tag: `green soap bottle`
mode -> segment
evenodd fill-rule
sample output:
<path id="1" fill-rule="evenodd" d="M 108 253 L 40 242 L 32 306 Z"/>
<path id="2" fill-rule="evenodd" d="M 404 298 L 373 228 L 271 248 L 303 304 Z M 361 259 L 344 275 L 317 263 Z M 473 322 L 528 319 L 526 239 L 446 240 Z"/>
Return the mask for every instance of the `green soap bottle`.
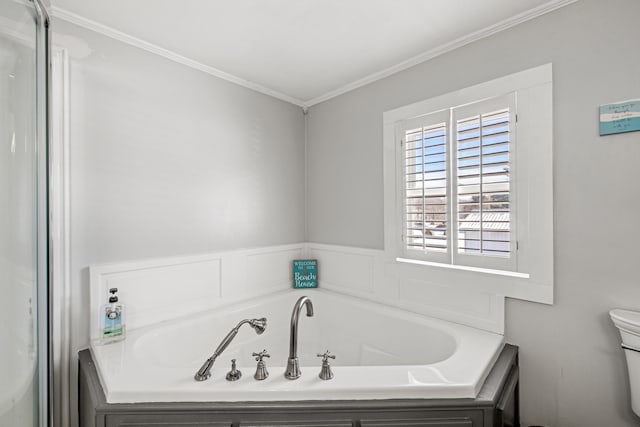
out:
<path id="1" fill-rule="evenodd" d="M 101 344 L 107 344 L 124 340 L 126 332 L 125 317 L 125 308 L 124 304 L 120 303 L 116 294 L 118 290 L 117 288 L 111 288 L 109 291 L 111 295 L 109 298 L 109 302 L 102 307 L 100 312 L 101 320 L 101 335 L 100 340 Z"/>

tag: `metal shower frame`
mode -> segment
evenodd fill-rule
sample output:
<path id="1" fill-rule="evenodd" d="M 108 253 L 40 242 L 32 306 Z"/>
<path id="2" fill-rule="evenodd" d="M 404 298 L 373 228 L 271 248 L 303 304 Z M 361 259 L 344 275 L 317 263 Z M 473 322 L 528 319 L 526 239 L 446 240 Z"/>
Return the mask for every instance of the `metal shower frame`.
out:
<path id="1" fill-rule="evenodd" d="M 52 397 L 53 378 L 52 323 L 51 318 L 53 313 L 51 284 L 52 270 L 52 241 L 50 231 L 51 215 L 50 208 L 51 157 L 50 153 L 51 127 L 51 23 L 49 11 L 49 0 L 30 0 L 33 4 L 35 13 L 36 35 L 36 139 L 38 153 L 37 164 L 37 297 L 38 386 L 38 410 L 39 426 L 44 427 L 53 426 Z"/>

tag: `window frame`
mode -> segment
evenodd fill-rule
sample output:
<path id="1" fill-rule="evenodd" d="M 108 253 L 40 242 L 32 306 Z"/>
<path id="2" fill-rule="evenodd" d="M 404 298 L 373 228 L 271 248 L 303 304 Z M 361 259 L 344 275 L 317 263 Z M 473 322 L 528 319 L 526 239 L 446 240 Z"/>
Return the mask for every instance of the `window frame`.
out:
<path id="1" fill-rule="evenodd" d="M 383 116 L 383 139 L 385 229 L 385 257 L 409 276 L 424 273 L 445 281 L 447 286 L 466 287 L 496 291 L 500 294 L 533 301 L 549 303 L 553 302 L 553 183 L 552 156 L 553 134 L 552 105 L 552 64 L 540 66 L 473 86 L 460 89 L 386 112 Z M 511 270 L 481 264 L 467 265 L 455 265 L 444 263 L 434 257 L 406 257 L 402 239 L 404 223 L 402 219 L 404 198 L 402 192 L 398 190 L 398 178 L 403 172 L 397 142 L 402 134 L 401 126 L 403 122 L 434 112 L 467 105 L 506 95 L 515 92 L 517 112 L 516 144 L 515 172 L 512 181 L 517 187 L 514 204 L 517 214 L 514 225 L 517 251 L 516 266 Z"/>

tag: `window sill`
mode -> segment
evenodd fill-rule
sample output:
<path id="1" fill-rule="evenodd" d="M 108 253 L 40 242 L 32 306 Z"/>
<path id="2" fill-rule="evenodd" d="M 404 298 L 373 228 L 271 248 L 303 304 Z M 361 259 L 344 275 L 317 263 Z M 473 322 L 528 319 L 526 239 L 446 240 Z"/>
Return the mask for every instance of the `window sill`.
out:
<path id="1" fill-rule="evenodd" d="M 525 279 L 529 279 L 530 275 L 527 273 L 523 273 L 508 271 L 491 269 L 456 265 L 439 263 L 419 260 L 396 257 L 396 262 L 426 266 L 433 267 L 456 270 L 476 272 L 480 273 Z"/>

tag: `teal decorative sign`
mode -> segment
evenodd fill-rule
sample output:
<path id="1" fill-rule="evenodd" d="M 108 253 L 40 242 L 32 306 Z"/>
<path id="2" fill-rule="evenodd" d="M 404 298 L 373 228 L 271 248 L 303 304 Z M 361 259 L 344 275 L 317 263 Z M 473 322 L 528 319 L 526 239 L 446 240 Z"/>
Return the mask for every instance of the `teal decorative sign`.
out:
<path id="1" fill-rule="evenodd" d="M 633 100 L 605 105 L 600 106 L 600 136 L 636 131 L 640 131 L 640 100 Z"/>
<path id="2" fill-rule="evenodd" d="M 314 260 L 293 260 L 293 280 L 294 288 L 317 288 L 318 284 L 317 277 L 318 279 L 317 260 L 313 259 Z"/>

